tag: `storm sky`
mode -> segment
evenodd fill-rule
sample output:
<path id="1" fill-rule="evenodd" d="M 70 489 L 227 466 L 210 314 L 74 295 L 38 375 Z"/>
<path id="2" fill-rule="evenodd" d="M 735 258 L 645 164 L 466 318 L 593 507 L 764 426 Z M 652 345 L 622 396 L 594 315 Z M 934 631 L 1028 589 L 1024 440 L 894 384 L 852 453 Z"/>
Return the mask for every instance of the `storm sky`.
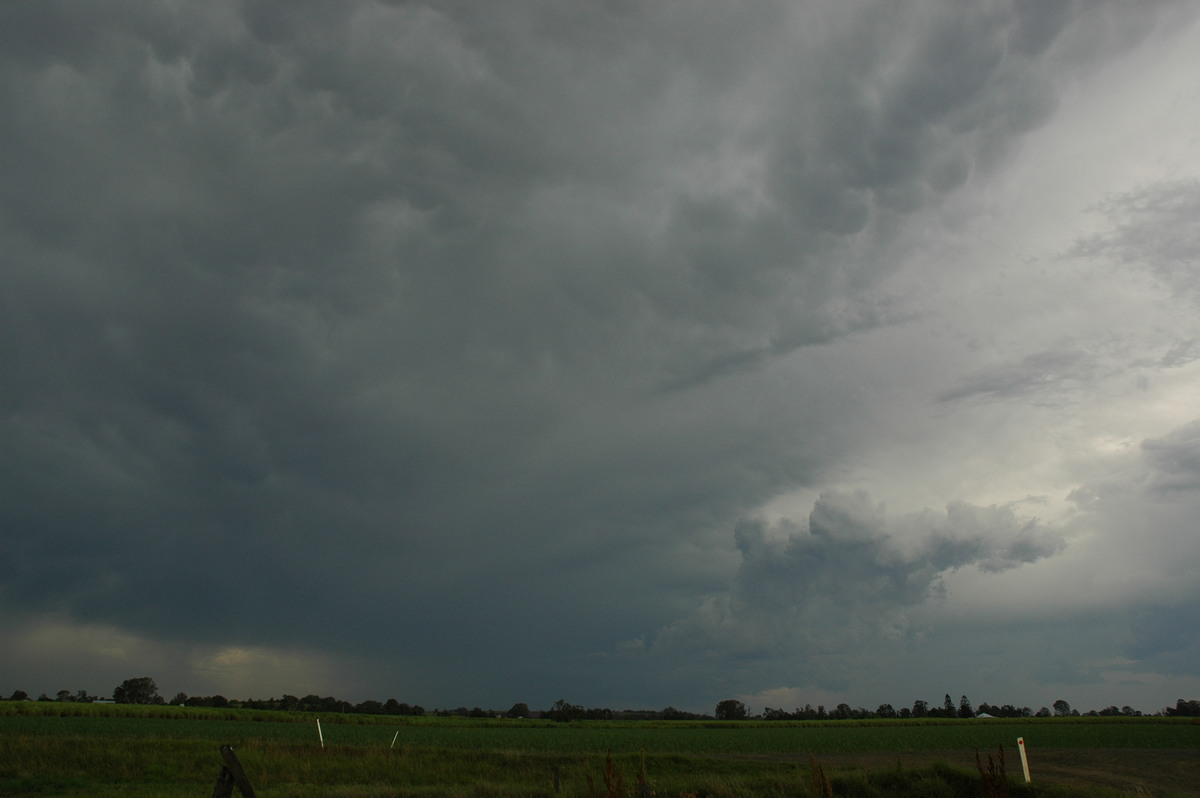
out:
<path id="1" fill-rule="evenodd" d="M 107 693 L 123 679 L 150 674 L 165 695 L 392 697 L 428 707 L 576 704 L 708 711 L 726 697 L 769 707 L 958 701 L 1155 710 L 1200 692 L 1200 7 L 1182 2 L 595 2 L 14 1 L 0 5 L 0 630 L 0 691 Z"/>

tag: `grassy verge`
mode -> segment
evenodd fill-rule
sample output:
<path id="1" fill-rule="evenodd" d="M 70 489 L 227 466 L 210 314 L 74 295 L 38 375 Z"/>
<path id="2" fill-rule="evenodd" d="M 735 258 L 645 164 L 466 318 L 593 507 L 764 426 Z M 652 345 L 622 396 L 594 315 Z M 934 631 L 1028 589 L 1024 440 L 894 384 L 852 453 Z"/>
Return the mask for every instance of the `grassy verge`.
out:
<path id="1" fill-rule="evenodd" d="M 1152 795 L 1189 795 L 1188 756 L 1199 769 L 1200 726 L 1185 719 L 1115 719 L 1109 722 L 1036 720 L 1019 722 L 963 721 L 932 723 L 601 723 L 560 724 L 525 721 L 352 716 L 322 718 L 326 748 L 318 742 L 312 714 L 179 708 L 28 704 L 21 709 L 0 702 L 0 795 L 111 796 L 209 796 L 221 767 L 219 744 L 232 744 L 259 796 L 575 796 L 601 798 L 779 796 L 1121 795 L 1123 787 L 1142 784 Z M 974 751 L 995 752 L 1002 746 L 1008 751 L 1006 793 L 991 791 L 973 760 Z M 1036 764 L 1057 777 L 1023 785 L 1015 745 L 1016 736 L 1025 736 Z M 1135 768 L 1125 781 L 1104 778 L 1109 760 Z M 1083 753 L 1100 750 L 1118 752 L 1081 769 Z M 1170 761 L 1180 761 L 1176 778 L 1149 780 Z M 1050 768 L 1054 751 L 1073 753 L 1056 772 Z M 1157 763 L 1137 771 L 1138 761 Z"/>

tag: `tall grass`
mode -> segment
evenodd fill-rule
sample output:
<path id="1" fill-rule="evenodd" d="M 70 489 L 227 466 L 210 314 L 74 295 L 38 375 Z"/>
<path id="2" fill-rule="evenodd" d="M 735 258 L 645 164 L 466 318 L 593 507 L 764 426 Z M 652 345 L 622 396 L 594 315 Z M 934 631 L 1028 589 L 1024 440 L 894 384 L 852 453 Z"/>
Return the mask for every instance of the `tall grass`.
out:
<path id="1" fill-rule="evenodd" d="M 230 742 L 260 796 L 431 796 L 556 796 L 555 784 L 566 798 L 725 797 L 859 795 L 984 795 L 989 782 L 983 772 L 961 771 L 949 767 L 871 772 L 822 768 L 821 754 L 862 751 L 994 750 L 1022 735 L 1036 747 L 1200 749 L 1200 726 L 1183 719 L 1116 719 L 1107 723 L 1068 721 L 889 723 L 581 723 L 361 716 L 321 716 L 327 748 L 320 748 L 313 714 L 199 708 L 0 702 L 0 795 L 109 796 L 209 796 L 222 764 L 218 747 Z M 1013 796 L 1073 794 L 1008 782 L 1004 788 Z"/>

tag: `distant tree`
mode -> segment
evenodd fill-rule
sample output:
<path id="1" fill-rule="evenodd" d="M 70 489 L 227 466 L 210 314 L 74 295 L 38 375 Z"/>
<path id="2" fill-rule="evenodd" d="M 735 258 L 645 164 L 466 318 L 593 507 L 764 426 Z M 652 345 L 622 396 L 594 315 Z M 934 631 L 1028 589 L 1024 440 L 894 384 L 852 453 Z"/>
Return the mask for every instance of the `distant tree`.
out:
<path id="1" fill-rule="evenodd" d="M 745 719 L 748 714 L 746 707 L 743 702 L 733 699 L 721 700 L 716 706 L 715 711 L 715 718 L 719 720 L 738 720 Z"/>
<path id="2" fill-rule="evenodd" d="M 1181 698 L 1177 700 L 1175 707 L 1165 707 L 1164 714 L 1168 716 L 1174 716 L 1193 717 L 1200 716 L 1200 701 L 1196 700 L 1185 700 Z"/>
<path id="3" fill-rule="evenodd" d="M 1063 699 L 1058 699 L 1053 703 L 1054 715 L 1059 717 L 1070 715 L 1071 711 L 1070 703 Z"/>
<path id="4" fill-rule="evenodd" d="M 298 708 L 304 711 L 328 713 L 343 711 L 342 702 L 332 696 L 322 697 L 313 694 L 309 694 L 299 700 L 300 704 Z"/>
<path id="5" fill-rule="evenodd" d="M 10 697 L 9 700 L 14 701 L 24 701 L 29 700 L 29 695 L 25 691 L 21 690 L 15 690 Z"/>
<path id="6" fill-rule="evenodd" d="M 157 686 L 152 678 L 144 676 L 126 680 L 113 691 L 113 698 L 117 703 L 136 704 L 148 704 L 155 703 L 155 699 L 158 698 Z"/>
<path id="7" fill-rule="evenodd" d="M 1052 713 L 1049 708 L 1042 706 L 1034 715 L 1034 717 L 1052 717 Z"/>
<path id="8" fill-rule="evenodd" d="M 61 690 L 56 693 L 56 700 L 60 702 L 69 702 L 73 700 L 73 694 L 68 690 Z"/>
<path id="9" fill-rule="evenodd" d="M 817 710 L 811 704 L 807 704 L 802 708 L 797 708 L 795 714 L 798 719 L 809 720 L 817 719 Z"/>
<path id="10" fill-rule="evenodd" d="M 898 717 L 902 719 L 910 719 L 912 716 L 912 712 L 910 708 L 906 707 L 902 707 L 897 714 Z"/>
<path id="11" fill-rule="evenodd" d="M 928 703 L 923 700 L 919 699 L 914 701 L 911 714 L 913 718 L 923 718 L 928 716 L 929 712 L 928 707 Z"/>
<path id="12" fill-rule="evenodd" d="M 182 692 L 178 692 L 172 699 L 169 703 L 174 706 L 184 705 L 188 699 L 187 693 Z"/>
<path id="13" fill-rule="evenodd" d="M 693 719 L 697 717 L 697 714 L 678 709 L 672 706 L 668 706 L 663 709 L 660 714 L 663 720 L 682 720 Z"/>
<path id="14" fill-rule="evenodd" d="M 523 702 L 517 702 L 506 713 L 508 718 L 530 718 L 530 710 L 527 704 Z"/>
<path id="15" fill-rule="evenodd" d="M 45 693 L 41 693 L 37 700 L 40 702 L 49 702 L 53 700 Z"/>
<path id="16" fill-rule="evenodd" d="M 367 699 L 356 705 L 354 711 L 360 714 L 384 714 L 384 704 L 376 700 Z"/>
<path id="17" fill-rule="evenodd" d="M 1126 705 L 1121 708 L 1121 714 L 1124 716 L 1134 716 L 1142 714 L 1136 711 L 1128 705 Z"/>
<path id="18" fill-rule="evenodd" d="M 957 717 L 957 711 L 954 703 L 949 694 L 945 694 L 942 715 L 944 717 Z"/>
<path id="19" fill-rule="evenodd" d="M 549 717 L 558 722 L 565 722 L 582 718 L 585 713 L 582 706 L 568 703 L 565 699 L 559 699 L 552 707 L 548 714 Z"/>
<path id="20" fill-rule="evenodd" d="M 830 714 L 830 718 L 841 720 L 850 719 L 853 715 L 853 710 L 847 703 L 839 703 L 835 709 Z"/>
<path id="21" fill-rule="evenodd" d="M 958 717 L 963 718 L 972 718 L 975 714 L 971 704 L 967 696 L 963 695 L 960 700 L 958 711 Z"/>
<path id="22" fill-rule="evenodd" d="M 885 703 L 878 706 L 874 713 L 881 718 L 895 718 L 897 715 L 896 711 L 890 703 Z"/>
<path id="23" fill-rule="evenodd" d="M 75 695 L 74 701 L 81 703 L 90 703 L 94 701 L 95 697 L 90 695 L 84 690 L 80 689 Z"/>

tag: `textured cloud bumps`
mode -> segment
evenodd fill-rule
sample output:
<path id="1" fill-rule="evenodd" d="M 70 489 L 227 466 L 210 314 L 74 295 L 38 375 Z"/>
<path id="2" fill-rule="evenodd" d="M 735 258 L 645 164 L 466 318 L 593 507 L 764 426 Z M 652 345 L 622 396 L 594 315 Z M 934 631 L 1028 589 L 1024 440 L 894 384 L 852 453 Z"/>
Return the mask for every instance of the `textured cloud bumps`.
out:
<path id="1" fill-rule="evenodd" d="M 908 610 L 944 594 L 943 576 L 952 571 L 973 566 L 985 574 L 1003 572 L 1056 554 L 1066 546 L 1060 534 L 1033 519 L 1019 516 L 1011 507 L 979 507 L 956 501 L 940 512 L 930 510 L 892 517 L 864 492 L 824 493 L 814 504 L 806 526 L 785 519 L 771 524 L 761 520 L 743 520 L 733 532 L 742 561 L 728 593 L 709 598 L 693 617 L 662 632 L 663 645 L 739 649 L 743 652 L 800 648 L 808 651 L 838 648 L 851 639 L 901 634 L 908 624 Z"/>

